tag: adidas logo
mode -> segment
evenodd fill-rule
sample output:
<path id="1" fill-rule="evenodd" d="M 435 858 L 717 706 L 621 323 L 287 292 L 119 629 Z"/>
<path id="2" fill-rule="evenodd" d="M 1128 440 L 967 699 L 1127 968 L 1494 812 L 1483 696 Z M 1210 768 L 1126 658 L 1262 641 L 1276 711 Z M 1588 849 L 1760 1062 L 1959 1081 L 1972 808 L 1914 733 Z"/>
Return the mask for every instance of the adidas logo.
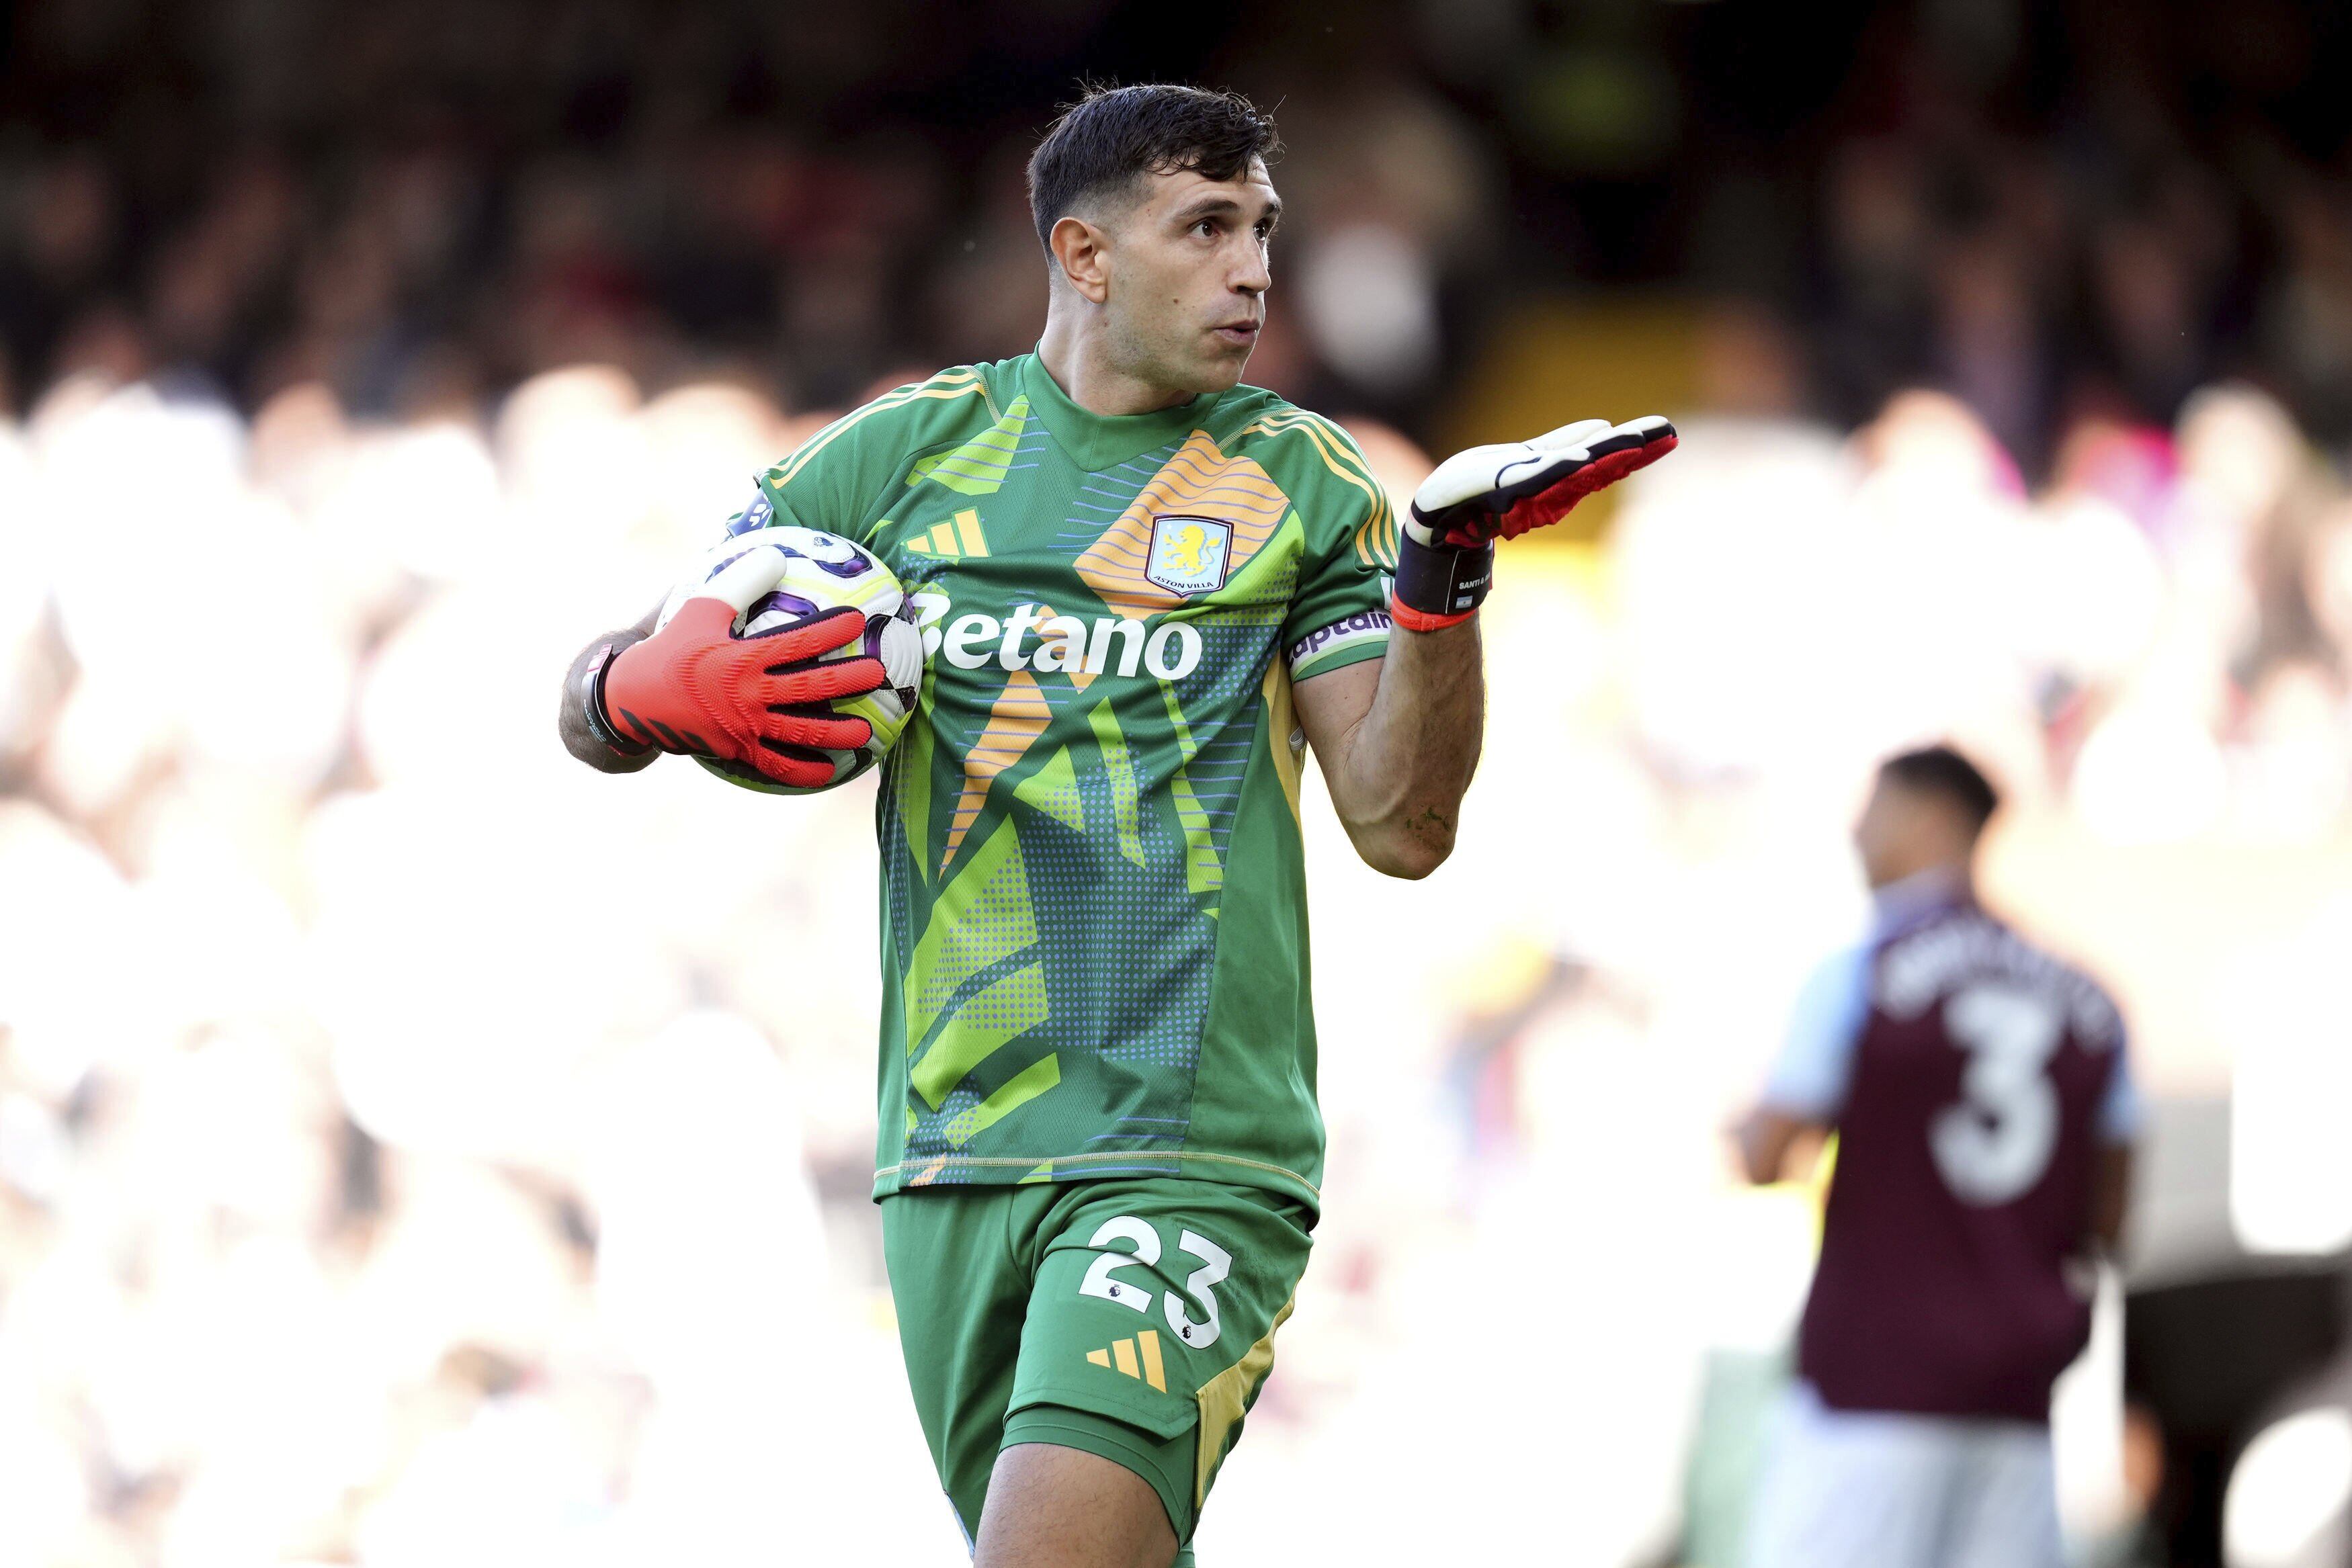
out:
<path id="1" fill-rule="evenodd" d="M 1090 1363 L 1146 1382 L 1156 1390 L 1166 1393 L 1167 1387 L 1159 1339 L 1154 1330 L 1145 1329 L 1133 1338 L 1118 1340 L 1106 1349 L 1087 1352 L 1087 1360 Z"/>
<path id="2" fill-rule="evenodd" d="M 989 552 L 976 508 L 968 508 L 955 514 L 951 521 L 935 524 L 926 535 L 905 539 L 903 548 L 912 553 L 955 559 L 986 557 Z"/>

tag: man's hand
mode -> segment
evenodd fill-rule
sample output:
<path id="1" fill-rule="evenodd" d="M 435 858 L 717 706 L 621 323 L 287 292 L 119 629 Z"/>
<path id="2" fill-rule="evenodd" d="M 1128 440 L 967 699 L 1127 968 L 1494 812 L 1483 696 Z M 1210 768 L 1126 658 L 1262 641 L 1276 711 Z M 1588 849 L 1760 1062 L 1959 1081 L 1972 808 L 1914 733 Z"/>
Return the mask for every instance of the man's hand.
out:
<path id="1" fill-rule="evenodd" d="M 1679 444 L 1672 423 L 1661 416 L 1648 416 L 1616 427 L 1598 419 L 1574 423 L 1528 442 L 1496 444 L 1467 449 L 1441 464 L 1418 488 L 1404 523 L 1394 595 L 1396 619 L 1411 630 L 1430 631 L 1458 623 L 1475 611 L 1490 587 L 1493 543 L 1559 521 L 1579 501 L 1664 456 Z"/>
<path id="2" fill-rule="evenodd" d="M 1474 549 L 1559 521 L 1579 501 L 1665 455 L 1679 444 L 1674 426 L 1664 416 L 1650 416 L 1613 427 L 1600 419 L 1574 423 L 1528 442 L 1488 444 L 1460 452 L 1439 465 L 1417 489 L 1405 528 L 1423 545 Z"/>
<path id="3" fill-rule="evenodd" d="M 785 567 L 781 551 L 755 550 L 729 565 L 654 635 L 624 650 L 598 673 L 588 698 L 596 717 L 625 741 L 674 752 L 700 754 L 746 765 L 782 783 L 812 789 L 832 781 L 835 768 L 822 749 L 856 749 L 872 738 L 866 720 L 834 712 L 829 702 L 877 690 L 887 681 L 883 662 L 871 656 L 819 662 L 823 655 L 856 641 L 866 629 L 863 612 L 843 606 L 758 638 L 738 638 L 732 625 L 751 603 L 777 586 Z"/>

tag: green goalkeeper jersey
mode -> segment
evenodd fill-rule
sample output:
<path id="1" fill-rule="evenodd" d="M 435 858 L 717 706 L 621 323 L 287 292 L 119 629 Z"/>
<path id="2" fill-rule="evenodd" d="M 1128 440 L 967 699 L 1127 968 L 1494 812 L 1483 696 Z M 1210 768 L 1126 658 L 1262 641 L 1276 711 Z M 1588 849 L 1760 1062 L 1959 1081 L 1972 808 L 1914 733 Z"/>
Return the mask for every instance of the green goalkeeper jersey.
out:
<path id="1" fill-rule="evenodd" d="M 1154 413 L 1105 418 L 1077 407 L 1032 356 L 955 370 L 887 394 L 827 427 L 761 477 L 759 497 L 732 527 L 799 524 L 858 538 L 898 573 L 919 611 L 929 664 L 922 702 L 886 764 L 877 810 L 882 854 L 883 973 L 877 1197 L 939 1184 L 1005 1184 L 1180 1173 L 1265 1186 L 1317 1203 L 1324 1135 L 1318 1106 L 1292 683 L 1383 653 L 1390 631 L 1382 579 L 1393 567 L 1393 513 L 1355 444 L 1337 425 L 1249 386 Z"/>

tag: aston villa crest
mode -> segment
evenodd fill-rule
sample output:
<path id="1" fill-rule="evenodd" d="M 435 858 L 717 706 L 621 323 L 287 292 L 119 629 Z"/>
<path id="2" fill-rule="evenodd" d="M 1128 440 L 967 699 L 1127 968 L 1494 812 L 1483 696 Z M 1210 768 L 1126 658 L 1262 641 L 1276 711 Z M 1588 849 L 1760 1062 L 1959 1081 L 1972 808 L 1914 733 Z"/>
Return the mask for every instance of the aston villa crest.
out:
<path id="1" fill-rule="evenodd" d="M 1225 584 L 1234 526 L 1227 521 L 1200 516 L 1171 515 L 1154 517 L 1145 575 L 1151 584 L 1181 596 L 1190 597 L 1216 591 Z"/>

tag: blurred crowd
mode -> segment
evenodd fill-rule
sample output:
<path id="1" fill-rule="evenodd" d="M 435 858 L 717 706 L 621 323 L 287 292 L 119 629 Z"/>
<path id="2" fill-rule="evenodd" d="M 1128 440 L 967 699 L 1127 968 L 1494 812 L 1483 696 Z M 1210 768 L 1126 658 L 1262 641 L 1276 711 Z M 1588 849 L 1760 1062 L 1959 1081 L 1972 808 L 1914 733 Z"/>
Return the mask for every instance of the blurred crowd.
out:
<path id="1" fill-rule="evenodd" d="M 888 4 L 821 20 L 785 7 L 676 9 L 648 5 L 465 7 L 405 0 L 366 7 L 247 6 L 232 42 L 209 7 L 34 5 L 0 125 L 0 405 L 86 370 L 190 388 L 250 409 L 289 384 L 324 381 L 353 412 L 376 417 L 483 407 L 531 373 L 585 361 L 617 363 L 652 388 L 729 374 L 796 406 L 838 404 L 898 372 L 1025 350 L 1043 325 L 1043 260 L 1023 184 L 1026 155 L 1084 69 L 1085 44 L 1113 25 L 1108 5 L 1039 0 L 982 18 Z M 1312 218 L 1285 235 L 1297 308 L 1261 351 L 1274 374 L 1343 380 L 1370 396 L 1412 402 L 1436 382 L 1441 280 L 1479 251 L 1497 209 L 1493 155 L 1457 110 L 1405 71 L 1370 68 L 1276 90 L 1295 139 L 1284 182 Z"/>
<path id="2" fill-rule="evenodd" d="M 1043 317 L 1021 170 L 1040 130 L 1082 77 L 1186 76 L 1236 84 L 1279 110 L 1291 215 L 1280 250 L 1281 295 L 1255 373 L 1312 402 L 1377 411 L 1423 440 L 1446 433 L 1485 347 L 1508 338 L 1527 305 L 1598 287 L 1691 289 L 1743 301 L 1793 349 L 1790 380 L 1749 379 L 1741 397 L 1857 425 L 1900 386 L 1934 385 L 1960 398 L 2037 481 L 2085 418 L 2173 423 L 2190 391 L 2221 376 L 2262 383 L 2329 447 L 2352 438 L 2352 237 L 2340 81 L 2352 37 L 2333 7 L 2286 0 L 2239 5 L 1834 4 L 1801 36 L 1744 6 L 1407 4 L 1216 12 L 1181 38 L 1112 0 L 1016 0 L 980 8 L 887 0 L 845 12 L 719 3 L 243 5 L 232 19 L 184 0 L 25 5 L 0 77 L 0 404 L 21 408 L 79 371 L 190 386 L 250 412 L 287 386 L 321 381 L 361 416 L 485 411 L 527 376 L 583 361 L 620 364 L 650 390 L 727 374 L 793 407 L 835 406 L 910 371 L 1025 350 Z"/>
<path id="3" fill-rule="evenodd" d="M 1125 11 L 1080 0 L 965 10 L 458 6 L 121 4 L 21 6 L 0 145 L 0 1555 L 75 1566 L 951 1560 L 960 1548 L 904 1396 L 868 1188 L 875 1012 L 869 785 L 783 801 L 670 764 L 613 779 L 572 764 L 553 735 L 560 672 L 588 636 L 639 616 L 780 453 L 877 382 L 1032 342 L 1044 292 L 1019 164 L 1076 57 L 1151 62 Z M 1347 419 L 1400 496 L 1518 307 L 1575 283 L 1684 282 L 1723 300 L 1689 370 L 1682 451 L 1638 480 L 1599 546 L 1515 545 L 1486 616 L 1492 722 L 1456 858 L 1426 884 L 1382 882 L 1309 803 L 1329 1207 L 1282 1359 L 1202 1532 L 1221 1564 L 1454 1559 L 1469 1549 L 1616 1564 L 1675 1562 L 1708 1354 L 1778 1344 L 1802 1289 L 1811 1231 L 1801 1201 L 1728 1192 L 1717 1129 L 1751 1090 L 1802 972 L 1863 915 L 1844 825 L 1876 756 L 1939 735 L 1983 757 L 2013 800 L 1989 861 L 1992 895 L 2114 982 L 2158 1101 L 2233 1093 L 2227 1236 L 2148 1208 L 2140 1268 L 2215 1247 L 2325 1254 L 2352 1244 L 2330 1046 L 2352 1022 L 2327 982 L 2352 932 L 2351 229 L 2339 173 L 2291 114 L 2323 37 L 2280 64 L 2239 35 L 2298 9 L 2251 0 L 2211 21 L 2210 62 L 2117 24 L 2055 133 L 2023 134 L 1996 83 L 2038 57 L 2024 7 L 1937 5 L 1789 68 L 1835 110 L 1829 130 L 1751 99 L 1775 55 L 1727 52 L 1721 7 L 1404 6 L 1370 42 L 1278 5 L 1256 47 L 1194 62 L 1281 103 L 1282 290 L 1251 376 Z M 2070 1524 L 2087 1541 L 2129 1531 L 2111 1343 L 2060 1412 Z M 1480 1333 L 1500 1293 L 1550 1303 L 1541 1338 Z M 1412 973 L 1392 960 L 1404 925 L 1446 935 Z M 1381 1493 L 1379 1511 L 1295 1506 Z"/>
<path id="4" fill-rule="evenodd" d="M 2164 124 L 2092 123 L 2075 142 L 2011 144 L 1973 126 L 1948 133 L 1857 139 L 1839 148 L 1822 174 L 1819 274 L 1811 280 L 1811 324 L 1827 406 L 1853 420 L 1865 417 L 1898 385 L 1935 384 L 1967 401 L 2009 451 L 2041 473 L 2057 455 L 2067 428 L 2088 417 L 2171 420 L 2193 390 L 2221 373 L 2261 376 L 2290 400 L 2312 432 L 2338 444 L 2352 433 L 2352 219 L 2340 171 L 2304 162 L 2275 141 L 2235 151 L 2253 169 L 2224 171 L 2178 144 Z"/>
<path id="5" fill-rule="evenodd" d="M 723 381 L 646 396 L 623 369 L 589 363 L 527 380 L 492 422 L 356 419 L 321 382 L 287 388 L 246 420 L 226 406 L 83 374 L 0 430 L 0 1511 L 28 1560 L 72 1564 L 506 1562 L 560 1539 L 568 1561 L 632 1563 L 697 1542 L 720 1555 L 946 1561 L 948 1514 L 901 1505 L 932 1488 L 900 1383 L 867 1190 L 875 993 L 868 787 L 782 801 L 672 765 L 614 779 L 572 764 L 553 738 L 559 672 L 587 635 L 635 616 L 802 426 L 769 399 Z M 1470 1450 L 1430 1463 L 1503 1496 L 1482 1530 L 1574 1537 L 1582 1561 L 1628 1561 L 1671 1540 L 1704 1354 L 1775 1341 L 1802 1282 L 1807 1230 L 1727 1195 L 1716 1129 L 1749 1090 L 1799 976 L 1861 913 L 1843 824 L 1874 756 L 1916 737 L 1954 734 L 1997 767 L 2015 806 L 1994 856 L 1995 894 L 2089 946 L 2146 1013 L 2138 1048 L 2159 1096 L 2330 1039 L 2326 968 L 2276 960 L 2252 1029 L 2228 1025 L 2253 947 L 2181 952 L 2136 908 L 2131 853 L 2180 854 L 2166 898 L 2229 923 L 2249 890 L 2314 953 L 2345 932 L 2352 500 L 2274 400 L 2239 385 L 2191 396 L 2180 425 L 2079 431 L 2046 488 L 2029 492 L 1982 423 L 1943 393 L 1906 392 L 1853 436 L 1806 422 L 1687 410 L 1685 450 L 1639 483 L 1604 549 L 1515 549 L 1487 620 L 1494 722 L 1460 852 L 1433 882 L 1389 884 L 1355 863 L 1318 802 L 1309 810 L 1332 1179 L 1313 1281 L 1210 1533 L 1226 1561 L 1283 1563 L 1335 1538 L 1283 1500 L 1398 1457 L 1441 1383 L 1471 1419 L 1525 1427 L 1528 1398 L 1573 1403 L 1590 1421 L 1508 1464 Z M 2301 1059 L 2286 1062 L 2268 1207 L 2239 1216 L 2246 1243 L 2322 1252 L 2352 1236 L 2341 1205 L 2291 1166 L 2327 1156 L 2325 1127 L 2294 1122 Z M 1562 1299 L 1543 1364 L 1460 1333 L 1501 1277 Z M 2111 1385 L 2074 1474 L 2093 1524 L 2120 1519 Z M 1448 1487 L 1364 1527 L 1434 1548 L 1459 1538 Z M 1402 494 L 1428 461 L 1389 426 L 1357 421 L 1367 451 Z M 1386 956 L 1406 921 L 1449 936 L 1418 978 Z M 1563 1459 L 1582 1500 L 1568 1525 L 1550 1516 Z"/>

